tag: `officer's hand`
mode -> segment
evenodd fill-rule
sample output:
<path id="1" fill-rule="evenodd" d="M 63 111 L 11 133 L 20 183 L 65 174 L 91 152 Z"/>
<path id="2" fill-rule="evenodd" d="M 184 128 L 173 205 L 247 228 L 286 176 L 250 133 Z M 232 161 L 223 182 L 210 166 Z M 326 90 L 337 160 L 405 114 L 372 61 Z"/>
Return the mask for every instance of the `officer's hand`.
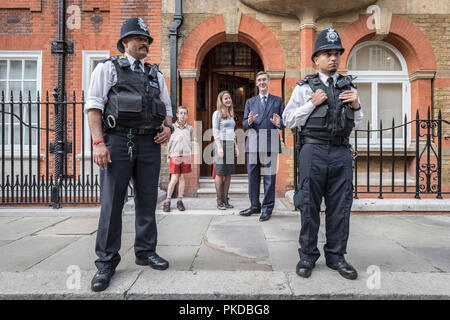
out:
<path id="1" fill-rule="evenodd" d="M 239 149 L 237 143 L 235 146 L 235 156 L 238 157 L 239 157 Z"/>
<path id="2" fill-rule="evenodd" d="M 326 100 L 327 100 L 327 94 L 321 89 L 317 89 L 312 95 L 311 102 L 312 102 L 315 107 L 316 105 L 316 107 L 320 105 Z"/>
<path id="3" fill-rule="evenodd" d="M 108 149 L 104 143 L 99 143 L 101 144 L 94 145 L 93 148 L 93 159 L 94 163 L 98 165 L 101 169 L 105 169 L 107 168 L 107 164 L 112 162 L 110 157 L 110 153 Z"/>
<path id="4" fill-rule="evenodd" d="M 254 115 L 252 111 L 251 110 L 248 116 L 248 121 L 250 125 L 258 116 L 258 114 Z"/>
<path id="5" fill-rule="evenodd" d="M 157 134 L 154 139 L 155 142 L 159 144 L 164 144 L 168 142 L 170 138 L 171 134 L 171 129 L 165 126 L 162 126 L 163 130 L 162 132 Z"/>
<path id="6" fill-rule="evenodd" d="M 273 113 L 273 117 L 269 119 L 271 120 L 270 121 L 275 125 L 278 126 L 280 125 L 280 121 L 281 119 L 279 115 L 275 113 Z"/>
<path id="7" fill-rule="evenodd" d="M 352 108 L 356 109 L 359 108 L 358 96 L 357 91 L 348 90 L 343 92 L 339 95 L 339 98 L 345 103 L 350 103 L 352 104 Z"/>

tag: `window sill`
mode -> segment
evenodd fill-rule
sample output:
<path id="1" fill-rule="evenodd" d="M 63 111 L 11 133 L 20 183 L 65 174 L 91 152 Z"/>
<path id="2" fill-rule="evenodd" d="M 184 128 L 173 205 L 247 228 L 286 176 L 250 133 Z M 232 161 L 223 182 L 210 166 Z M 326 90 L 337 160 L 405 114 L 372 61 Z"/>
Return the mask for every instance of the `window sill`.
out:
<path id="1" fill-rule="evenodd" d="M 358 146 L 357 150 L 358 154 L 358 156 L 366 156 L 369 154 L 369 150 L 370 152 L 370 157 L 374 156 L 372 157 L 380 156 L 381 152 L 380 150 L 380 146 L 371 146 L 370 149 L 370 151 L 367 145 L 363 146 Z M 397 157 L 401 157 L 405 156 L 405 149 L 402 147 L 396 147 L 395 146 L 394 151 L 391 146 L 383 146 L 382 151 L 382 153 L 383 157 L 392 156 Z M 407 147 L 406 152 L 406 157 L 413 157 L 416 155 L 416 151 L 415 147 Z"/>

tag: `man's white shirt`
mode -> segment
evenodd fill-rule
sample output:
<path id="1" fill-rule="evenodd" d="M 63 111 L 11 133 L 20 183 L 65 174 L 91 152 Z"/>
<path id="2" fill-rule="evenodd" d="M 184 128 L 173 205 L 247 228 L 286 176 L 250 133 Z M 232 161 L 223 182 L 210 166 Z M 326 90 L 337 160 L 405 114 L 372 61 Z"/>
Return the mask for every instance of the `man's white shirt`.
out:
<path id="1" fill-rule="evenodd" d="M 86 111 L 93 108 L 103 111 L 108 99 L 107 96 L 110 88 L 116 84 L 117 80 L 117 73 L 112 61 L 107 61 L 104 63 L 99 63 L 92 73 L 86 101 L 85 110 Z M 166 84 L 163 76 L 159 71 L 157 74 L 160 91 L 160 99 L 165 104 L 167 116 L 173 116 L 171 103 Z M 134 72 L 134 63 L 136 59 L 127 53 L 125 55 L 130 63 L 130 67 Z M 144 72 L 144 59 L 141 59 L 140 67 Z"/>
<path id="2" fill-rule="evenodd" d="M 294 89 L 290 99 L 282 115 L 283 122 L 285 126 L 292 129 L 296 127 L 305 125 L 308 118 L 315 108 L 311 100 L 313 91 L 307 83 L 300 86 L 298 84 Z M 354 129 L 359 128 L 363 121 L 363 112 L 361 108 L 360 110 L 354 112 L 355 120 L 354 118 L 355 125 Z M 319 72 L 319 79 L 328 87 L 327 79 L 330 77 Z M 333 75 L 334 83 L 337 81 L 337 74 Z M 351 91 L 357 91 L 353 87 Z"/>

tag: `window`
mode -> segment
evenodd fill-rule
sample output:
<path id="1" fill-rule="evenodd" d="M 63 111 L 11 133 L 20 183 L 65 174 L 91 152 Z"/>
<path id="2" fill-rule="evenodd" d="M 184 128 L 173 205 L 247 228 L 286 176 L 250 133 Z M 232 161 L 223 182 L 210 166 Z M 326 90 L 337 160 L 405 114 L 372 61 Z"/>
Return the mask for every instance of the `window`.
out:
<path id="1" fill-rule="evenodd" d="M 391 128 L 394 120 L 394 126 L 403 125 L 405 114 L 409 122 L 410 116 L 410 86 L 406 63 L 399 51 L 389 44 L 382 42 L 366 42 L 356 46 L 349 55 L 348 66 L 348 73 L 358 78 L 354 81 L 358 88 L 358 92 L 364 114 L 363 126 L 358 129 L 367 129 L 367 123 L 369 123 L 369 128 L 373 130 L 380 129 L 380 120 L 384 128 Z M 389 144 L 392 140 L 392 130 L 383 131 L 383 143 Z M 402 141 L 404 133 L 403 128 L 397 128 L 395 132 L 396 143 Z M 379 132 L 373 132 L 369 138 L 375 143 L 379 143 Z M 367 134 L 359 131 L 358 136 L 363 144 L 367 141 Z M 406 137 L 409 141 L 410 137 Z"/>
<path id="2" fill-rule="evenodd" d="M 37 140 L 38 130 L 29 128 L 28 126 L 22 125 L 17 117 L 11 118 L 10 111 L 14 112 L 25 123 L 32 126 L 38 126 L 37 121 L 39 110 L 36 103 L 27 103 L 30 102 L 36 102 L 38 93 L 41 89 L 41 51 L 0 51 L 0 94 L 4 95 L 5 101 L 5 109 L 4 120 L 0 118 L 0 141 L 2 140 L 4 131 L 5 149 L 10 149 L 12 144 L 16 149 L 22 145 L 26 148 L 37 145 Z M 19 104 L 20 94 L 22 94 L 22 101 L 25 103 Z M 23 140 L 20 140 L 20 133 L 21 127 Z M 13 107 L 11 111 L 11 98 L 13 101 Z M 30 139 L 30 129 L 31 131 L 31 142 Z"/>
<path id="3" fill-rule="evenodd" d="M 252 49 L 246 45 L 241 43 L 237 43 L 225 42 L 215 47 L 215 62 L 217 66 L 252 66 Z"/>
<path id="4" fill-rule="evenodd" d="M 85 100 L 87 99 L 87 96 L 92 73 L 95 68 L 101 60 L 111 57 L 109 51 L 88 51 L 84 50 L 83 53 L 82 87 L 83 88 Z M 90 152 L 91 137 L 86 114 L 84 114 L 85 119 L 84 144 L 85 148 L 85 152 Z"/>

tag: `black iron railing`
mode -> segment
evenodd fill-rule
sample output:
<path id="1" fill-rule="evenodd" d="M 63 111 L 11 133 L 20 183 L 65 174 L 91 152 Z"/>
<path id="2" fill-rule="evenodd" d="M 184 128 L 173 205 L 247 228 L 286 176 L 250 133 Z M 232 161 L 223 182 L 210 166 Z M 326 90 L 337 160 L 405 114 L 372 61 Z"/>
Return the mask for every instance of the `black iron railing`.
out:
<path id="1" fill-rule="evenodd" d="M 0 205 L 47 204 L 57 208 L 65 204 L 100 204 L 100 183 L 98 166 L 93 163 L 92 152 L 92 142 L 84 112 L 85 101 L 83 91 L 79 100 L 74 91 L 70 101 L 65 93 L 62 99 L 58 99 L 58 94 L 55 89 L 53 93 L 53 101 L 50 101 L 48 90 L 42 100 L 38 92 L 36 100 L 32 100 L 30 91 L 23 99 L 21 91 L 16 99 L 11 91 L 7 100 L 5 93 L 1 91 L 0 104 L 1 182 Z M 55 137 L 55 116 L 58 112 L 62 112 L 62 118 L 58 122 L 62 129 L 62 135 Z M 133 197 L 133 189 L 131 183 L 126 198 Z M 60 178 L 59 184 L 55 178 L 55 171 L 59 171 Z"/>
<path id="2" fill-rule="evenodd" d="M 354 199 L 362 195 L 376 194 L 381 200 L 385 194 L 409 195 L 419 199 L 424 195 L 430 195 L 442 200 L 443 195 L 450 194 L 449 180 L 443 188 L 442 178 L 443 166 L 443 158 L 442 149 L 443 139 L 448 139 L 448 136 L 443 137 L 443 125 L 450 125 L 449 121 L 443 119 L 439 110 L 437 119 L 432 119 L 430 107 L 428 110 L 426 119 L 420 119 L 418 110 L 416 114 L 416 119 L 407 121 L 406 114 L 402 124 L 396 126 L 393 118 L 391 127 L 385 128 L 381 120 L 377 129 L 370 129 L 370 122 L 367 123 L 367 129 L 355 130 L 350 139 L 355 157 L 354 166 Z M 300 164 L 298 158 L 298 152 L 301 147 L 300 140 L 300 130 L 294 129 L 294 188 L 298 189 Z M 395 136 L 400 133 L 400 137 Z"/>
<path id="3" fill-rule="evenodd" d="M 98 167 L 92 162 L 92 141 L 87 128 L 86 118 L 84 114 L 84 95 L 78 98 L 74 91 L 69 102 L 65 94 L 62 100 L 54 92 L 52 102 L 47 91 L 42 99 L 37 93 L 37 99 L 32 99 L 29 92 L 24 99 L 21 93 L 15 98 L 12 93 L 7 97 L 2 91 L 0 99 L 0 138 L 1 148 L 0 205 L 48 204 L 57 207 L 66 204 L 100 204 L 100 183 Z M 420 198 L 424 195 L 430 195 L 440 199 L 450 192 L 449 180 L 443 185 L 442 174 L 444 169 L 442 150 L 443 140 L 449 137 L 443 135 L 443 131 L 448 132 L 449 121 L 443 120 L 440 111 L 436 119 L 432 119 L 429 109 L 426 119 L 421 120 L 417 111 L 415 120 L 407 121 L 406 116 L 401 125 L 395 125 L 394 118 L 391 127 L 385 129 L 381 121 L 377 130 L 370 129 L 370 122 L 365 129 L 356 130 L 350 140 L 356 155 L 354 173 L 354 198 L 369 194 L 382 198 L 387 194 L 403 194 Z M 63 112 L 62 126 L 64 134 L 59 142 L 59 147 L 55 149 L 55 115 L 58 109 Z M 298 131 L 294 136 L 295 147 L 294 158 L 294 183 L 297 187 L 301 166 L 298 162 Z M 55 151 L 63 154 L 59 172 L 62 178 L 57 188 L 55 177 L 56 166 Z M 130 185 L 128 196 L 132 196 L 133 190 Z M 56 189 L 58 194 L 52 194 Z"/>
<path id="4" fill-rule="evenodd" d="M 15 100 L 12 91 L 7 102 L 2 91 L 0 105 L 1 163 L 1 205 L 16 204 L 54 204 L 55 198 L 51 196 L 56 183 L 55 178 L 55 149 L 55 130 L 54 119 L 57 108 L 63 112 L 63 135 L 59 144 L 63 147 L 61 167 L 62 180 L 58 189 L 58 204 L 99 204 L 99 183 L 98 170 L 93 162 L 91 137 L 86 137 L 86 122 L 84 114 L 84 96 L 79 102 L 74 91 L 72 100 L 68 101 L 65 94 L 62 101 L 57 99 L 57 94 L 54 94 L 54 102 L 49 100 L 48 90 L 42 100 L 38 94 L 36 100 L 32 102 L 30 92 L 27 99 L 22 99 L 22 94 Z M 28 116 L 24 117 L 23 110 L 27 112 Z M 23 136 L 27 136 L 26 142 Z"/>

